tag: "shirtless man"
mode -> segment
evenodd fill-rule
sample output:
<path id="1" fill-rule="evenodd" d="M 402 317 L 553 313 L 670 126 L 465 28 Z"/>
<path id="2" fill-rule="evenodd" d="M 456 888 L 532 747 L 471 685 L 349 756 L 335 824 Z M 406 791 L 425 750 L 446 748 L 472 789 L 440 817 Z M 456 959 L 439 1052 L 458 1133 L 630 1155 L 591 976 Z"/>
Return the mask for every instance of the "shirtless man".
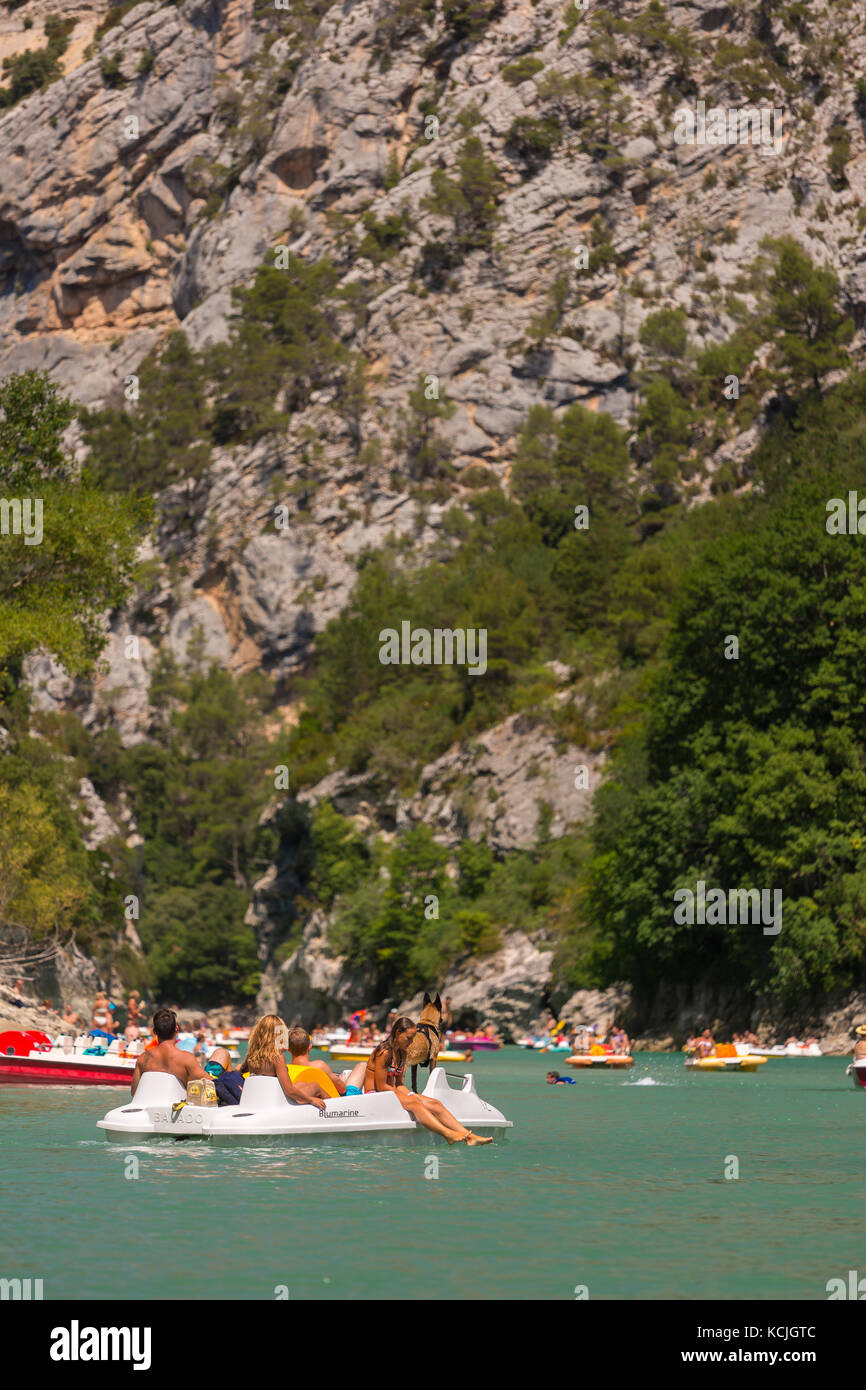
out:
<path id="1" fill-rule="evenodd" d="M 859 1025 L 855 1031 L 856 1041 L 854 1049 L 854 1059 L 856 1060 L 866 1056 L 866 1025 Z"/>
<path id="2" fill-rule="evenodd" d="M 358 1063 L 348 1078 L 344 1080 L 333 1071 L 327 1062 L 320 1060 L 311 1061 L 309 1054 L 311 1046 L 310 1036 L 302 1027 L 294 1027 L 289 1031 L 288 1040 L 293 1065 L 314 1067 L 325 1073 L 333 1083 L 340 1096 L 345 1096 L 348 1087 L 353 1087 L 352 1094 L 361 1094 L 367 1065 L 366 1059 Z"/>
<path id="3" fill-rule="evenodd" d="M 176 1044 L 178 1032 L 177 1018 L 172 1010 L 160 1007 L 153 1015 L 153 1027 L 158 1046 L 147 1050 L 136 1060 L 130 1092 L 134 1097 L 141 1075 L 147 1071 L 167 1073 L 176 1077 L 185 1088 L 190 1080 L 202 1079 L 208 1075 L 200 1063 L 191 1053 L 179 1049 Z"/>

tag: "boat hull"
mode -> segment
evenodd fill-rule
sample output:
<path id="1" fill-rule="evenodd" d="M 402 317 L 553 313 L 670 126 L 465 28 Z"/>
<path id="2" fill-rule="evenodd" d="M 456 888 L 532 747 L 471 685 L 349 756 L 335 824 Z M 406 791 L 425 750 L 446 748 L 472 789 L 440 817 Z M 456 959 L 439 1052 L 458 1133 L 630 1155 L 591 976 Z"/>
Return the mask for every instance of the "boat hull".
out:
<path id="1" fill-rule="evenodd" d="M 767 1062 L 767 1058 L 761 1056 L 735 1057 L 711 1057 L 700 1059 L 687 1058 L 684 1063 L 687 1069 L 705 1072 L 756 1072 Z"/>
<path id="2" fill-rule="evenodd" d="M 850 1075 L 854 1086 L 856 1090 L 866 1089 L 866 1058 L 862 1058 L 855 1061 L 852 1061 L 846 1069 L 846 1074 Z"/>
<path id="3" fill-rule="evenodd" d="M 360 1142 L 422 1138 L 428 1144 L 438 1137 L 414 1121 L 392 1091 L 327 1100 L 324 1110 L 287 1101 L 275 1077 L 251 1077 L 246 1081 L 239 1106 L 203 1107 L 187 1104 L 183 1087 L 169 1074 L 145 1072 L 133 1099 L 109 1113 L 96 1125 L 110 1141 L 133 1143 L 149 1138 L 206 1140 L 215 1144 L 244 1145 L 254 1142 L 306 1145 L 322 1141 Z M 444 1069 L 436 1067 L 423 1094 L 441 1100 L 460 1122 L 479 1133 L 500 1137 L 512 1127 L 510 1121 L 478 1095 L 471 1074 L 464 1078 L 460 1089 L 450 1088 Z"/>
<path id="4" fill-rule="evenodd" d="M 630 1056 L 606 1054 L 604 1055 L 576 1054 L 565 1058 L 566 1064 L 579 1069 L 628 1069 L 634 1065 L 634 1058 Z"/>
<path id="5" fill-rule="evenodd" d="M 135 1062 L 110 1061 L 106 1058 L 95 1058 L 91 1061 L 85 1058 L 52 1059 L 42 1054 L 32 1054 L 28 1056 L 0 1056 L 0 1084 L 51 1085 L 130 1086 Z"/>
<path id="6" fill-rule="evenodd" d="M 353 1048 L 333 1046 L 328 1049 L 328 1054 L 332 1059 L 340 1061 L 351 1061 L 355 1062 L 367 1059 L 372 1055 L 374 1048 L 370 1047 Z M 469 1054 L 465 1052 L 451 1051 L 439 1051 L 438 1062 L 464 1062 L 469 1060 Z"/>

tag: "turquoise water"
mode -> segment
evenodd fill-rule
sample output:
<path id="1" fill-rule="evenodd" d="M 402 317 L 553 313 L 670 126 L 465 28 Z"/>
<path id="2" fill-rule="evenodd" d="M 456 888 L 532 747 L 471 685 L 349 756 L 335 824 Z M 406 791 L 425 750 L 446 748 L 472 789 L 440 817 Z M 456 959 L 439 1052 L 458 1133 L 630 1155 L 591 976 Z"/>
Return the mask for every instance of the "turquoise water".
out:
<path id="1" fill-rule="evenodd" d="M 855 1268 L 866 1274 L 866 1219 L 860 1151 L 866 1117 L 866 1093 L 853 1090 L 842 1059 L 772 1060 L 755 1075 L 688 1074 L 679 1055 L 642 1054 L 630 1075 L 578 1074 L 574 1087 L 547 1087 L 543 1074 L 562 1060 L 510 1049 L 475 1057 L 478 1090 L 516 1123 L 508 1141 L 473 1150 L 426 1141 L 415 1147 L 230 1148 L 160 1141 L 135 1148 L 139 1178 L 126 1178 L 130 1150 L 106 1142 L 93 1125 L 124 1094 L 115 1089 L 0 1088 L 0 1157 L 5 1213 L 0 1232 L 0 1276 L 44 1278 L 44 1298 L 175 1297 L 268 1299 L 283 1285 L 290 1299 L 439 1298 L 572 1299 L 579 1284 L 599 1298 L 826 1298 L 826 1281 Z M 724 1179 L 728 1155 L 739 1159 L 739 1180 Z M 424 1178 L 429 1153 L 439 1158 L 439 1179 Z"/>

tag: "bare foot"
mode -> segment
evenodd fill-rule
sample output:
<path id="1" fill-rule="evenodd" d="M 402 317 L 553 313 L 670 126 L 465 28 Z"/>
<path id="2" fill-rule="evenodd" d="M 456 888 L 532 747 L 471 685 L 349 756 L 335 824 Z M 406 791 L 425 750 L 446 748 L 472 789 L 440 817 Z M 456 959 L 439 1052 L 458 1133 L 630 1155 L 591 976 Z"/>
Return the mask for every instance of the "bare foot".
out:
<path id="1" fill-rule="evenodd" d="M 493 1142 L 493 1136 L 482 1137 L 470 1132 L 466 1139 L 467 1146 L 485 1145 Z"/>

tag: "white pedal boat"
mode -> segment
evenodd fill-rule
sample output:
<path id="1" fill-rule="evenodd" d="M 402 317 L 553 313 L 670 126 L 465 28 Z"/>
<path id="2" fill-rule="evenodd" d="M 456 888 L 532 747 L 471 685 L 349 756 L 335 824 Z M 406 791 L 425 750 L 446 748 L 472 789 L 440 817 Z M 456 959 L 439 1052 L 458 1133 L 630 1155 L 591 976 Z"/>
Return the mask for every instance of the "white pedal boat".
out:
<path id="1" fill-rule="evenodd" d="M 244 1144 L 264 1140 L 296 1141 L 305 1145 L 311 1140 L 357 1138 L 369 1140 L 422 1137 L 427 1143 L 440 1137 L 414 1121 L 391 1092 L 342 1097 L 325 1102 L 325 1110 L 287 1100 L 276 1077 L 249 1077 L 244 1084 L 241 1103 L 235 1106 L 203 1107 L 186 1103 L 183 1085 L 169 1074 L 149 1072 L 142 1076 L 135 1094 L 126 1104 L 110 1111 L 97 1124 L 109 1141 L 135 1143 L 147 1138 L 206 1139 L 219 1144 Z M 459 1121 L 479 1134 L 503 1135 L 513 1124 L 477 1094 L 473 1075 L 465 1075 L 461 1089 L 452 1088 L 442 1067 L 433 1070 L 423 1094 L 441 1101 Z"/>
<path id="2" fill-rule="evenodd" d="M 798 1057 L 819 1057 L 824 1056 L 818 1043 L 811 1044 L 797 1044 L 777 1045 L 770 1047 L 753 1046 L 746 1044 L 735 1044 L 738 1055 L 743 1056 L 753 1055 L 769 1058 Z"/>

